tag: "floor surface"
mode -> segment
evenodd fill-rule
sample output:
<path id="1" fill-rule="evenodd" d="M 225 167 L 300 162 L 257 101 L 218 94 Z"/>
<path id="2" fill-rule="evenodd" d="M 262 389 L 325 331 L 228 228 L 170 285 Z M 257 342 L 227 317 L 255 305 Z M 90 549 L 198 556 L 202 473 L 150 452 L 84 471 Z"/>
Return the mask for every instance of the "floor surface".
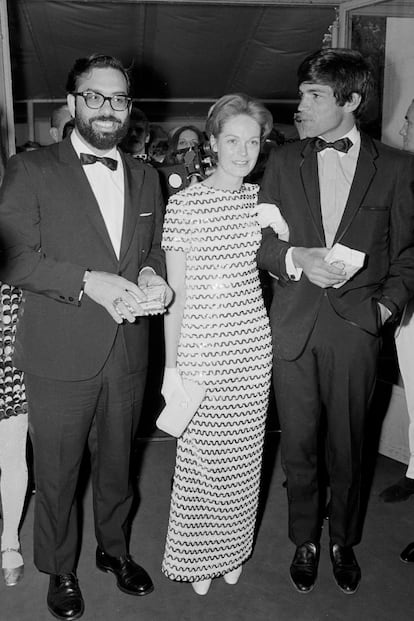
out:
<path id="1" fill-rule="evenodd" d="M 407 621 L 413 618 L 414 602 L 414 567 L 399 561 L 399 553 L 409 541 L 414 540 L 414 497 L 398 504 L 385 504 L 377 497 L 380 491 L 405 473 L 404 465 L 382 456 L 377 457 L 369 495 L 362 543 L 355 549 L 363 574 L 360 588 L 354 595 L 348 596 L 339 591 L 333 579 L 327 546 L 328 540 L 326 522 L 322 539 L 322 549 L 318 582 L 313 592 L 303 595 L 295 591 L 289 579 L 289 566 L 295 549 L 287 536 L 287 514 L 286 491 L 282 485 L 284 478 L 279 461 L 279 432 L 268 432 L 265 451 L 263 499 L 256 544 L 252 558 L 246 564 L 241 578 L 237 586 L 229 586 L 221 579 L 215 579 L 207 596 L 197 596 L 189 585 L 171 582 L 160 571 L 168 517 L 170 486 L 174 463 L 175 441 L 162 436 L 137 442 L 137 458 L 141 463 L 138 483 L 141 502 L 133 524 L 131 552 L 135 559 L 149 571 L 155 584 L 155 592 L 142 598 L 125 595 L 117 589 L 113 575 L 100 572 L 94 565 L 95 542 L 93 527 L 90 487 L 86 487 L 84 498 L 83 538 L 78 570 L 78 575 L 86 606 L 83 621 L 371 621 Z M 33 565 L 32 547 L 33 508 L 35 499 L 35 494 L 30 498 L 21 533 L 21 540 L 25 561 L 25 575 L 22 582 L 11 589 L 0 583 L 0 621 L 50 621 L 54 618 L 46 610 L 47 576 L 38 572 Z"/>

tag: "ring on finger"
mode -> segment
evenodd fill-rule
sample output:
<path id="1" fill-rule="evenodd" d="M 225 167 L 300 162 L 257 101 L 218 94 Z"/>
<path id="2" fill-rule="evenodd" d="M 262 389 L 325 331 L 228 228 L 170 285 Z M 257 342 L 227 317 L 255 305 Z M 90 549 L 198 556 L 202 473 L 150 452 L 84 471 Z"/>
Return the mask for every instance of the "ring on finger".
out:
<path id="1" fill-rule="evenodd" d="M 124 301 L 123 300 L 122 297 L 118 297 L 113 300 L 112 304 L 115 310 L 117 310 L 117 305 Z"/>

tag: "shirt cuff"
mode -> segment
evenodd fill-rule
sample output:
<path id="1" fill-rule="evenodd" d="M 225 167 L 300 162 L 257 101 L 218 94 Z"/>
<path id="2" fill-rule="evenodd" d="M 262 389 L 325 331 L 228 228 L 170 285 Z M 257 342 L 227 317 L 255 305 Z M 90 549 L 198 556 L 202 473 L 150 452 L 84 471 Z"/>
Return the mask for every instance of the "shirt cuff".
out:
<path id="1" fill-rule="evenodd" d="M 84 293 L 85 284 L 90 275 L 91 271 L 88 269 L 87 269 L 84 274 L 81 287 L 79 294 L 78 300 L 78 304 L 80 304 Z"/>
<path id="2" fill-rule="evenodd" d="M 383 324 L 391 317 L 392 313 L 392 311 L 386 306 L 382 303 L 381 302 L 377 302 L 379 306 L 381 315 L 382 322 Z"/>
<path id="3" fill-rule="evenodd" d="M 290 247 L 287 251 L 285 258 L 285 262 L 287 274 L 289 279 L 295 281 L 301 280 L 300 279 L 304 269 L 296 267 L 293 261 L 292 254 L 295 247 Z"/>
<path id="4" fill-rule="evenodd" d="M 144 270 L 151 270 L 151 272 L 155 275 L 156 275 L 156 271 L 150 266 L 146 266 L 140 269 L 142 270 L 139 271 L 139 275 L 141 275 L 142 274 Z"/>

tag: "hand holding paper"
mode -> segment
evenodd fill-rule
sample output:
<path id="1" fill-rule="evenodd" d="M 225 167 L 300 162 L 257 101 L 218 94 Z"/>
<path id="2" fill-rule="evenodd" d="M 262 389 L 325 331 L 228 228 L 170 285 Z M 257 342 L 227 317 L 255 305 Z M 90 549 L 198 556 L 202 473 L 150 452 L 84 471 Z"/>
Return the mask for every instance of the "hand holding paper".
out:
<path id="1" fill-rule="evenodd" d="M 335 288 L 339 288 L 353 276 L 357 272 L 362 268 L 365 258 L 365 253 L 350 248 L 337 242 L 330 250 L 324 259 L 328 263 L 342 269 L 346 275 L 346 279 L 332 286 Z"/>

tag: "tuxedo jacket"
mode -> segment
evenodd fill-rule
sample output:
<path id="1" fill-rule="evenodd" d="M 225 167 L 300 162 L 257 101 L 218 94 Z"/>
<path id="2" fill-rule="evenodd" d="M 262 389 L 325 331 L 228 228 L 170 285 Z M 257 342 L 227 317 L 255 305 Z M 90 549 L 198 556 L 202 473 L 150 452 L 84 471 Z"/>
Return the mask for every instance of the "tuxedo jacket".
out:
<path id="1" fill-rule="evenodd" d="M 14 156 L 9 161 L 0 194 L 0 218 L 1 280 L 21 288 L 24 294 L 17 329 L 14 365 L 26 372 L 61 380 L 81 380 L 95 376 L 103 366 L 109 354 L 118 330 L 123 330 L 131 370 L 145 369 L 147 362 L 148 319 L 140 316 L 135 323 L 119 327 L 106 310 L 85 295 L 79 300 L 85 269 L 118 274 L 135 283 L 142 268 L 149 265 L 161 276 L 165 277 L 165 265 L 161 242 L 163 207 L 157 172 L 150 166 L 123 155 L 125 193 L 123 229 L 119 261 L 115 253 L 97 202 L 70 139 L 60 143 Z"/>
<path id="2" fill-rule="evenodd" d="M 303 273 L 299 281 L 293 281 L 286 272 L 286 252 L 290 246 L 313 248 L 326 246 L 321 213 L 317 157 L 309 139 L 286 145 L 272 152 L 268 160 L 259 195 L 259 202 L 272 203 L 277 205 L 288 224 L 290 232 L 289 243 L 279 240 L 271 229 L 264 229 L 262 243 L 257 255 L 259 267 L 277 275 L 270 315 L 276 356 L 292 361 L 301 354 L 314 326 L 322 300 L 326 295 L 337 315 L 363 332 L 376 336 L 380 332 L 381 324 L 378 302 L 386 306 L 394 317 L 402 310 L 406 302 L 414 293 L 414 157 L 406 152 L 388 147 L 361 133 L 361 146 L 355 173 L 346 205 L 334 241 L 367 254 L 363 268 L 340 288 L 323 289 L 311 283 Z"/>

